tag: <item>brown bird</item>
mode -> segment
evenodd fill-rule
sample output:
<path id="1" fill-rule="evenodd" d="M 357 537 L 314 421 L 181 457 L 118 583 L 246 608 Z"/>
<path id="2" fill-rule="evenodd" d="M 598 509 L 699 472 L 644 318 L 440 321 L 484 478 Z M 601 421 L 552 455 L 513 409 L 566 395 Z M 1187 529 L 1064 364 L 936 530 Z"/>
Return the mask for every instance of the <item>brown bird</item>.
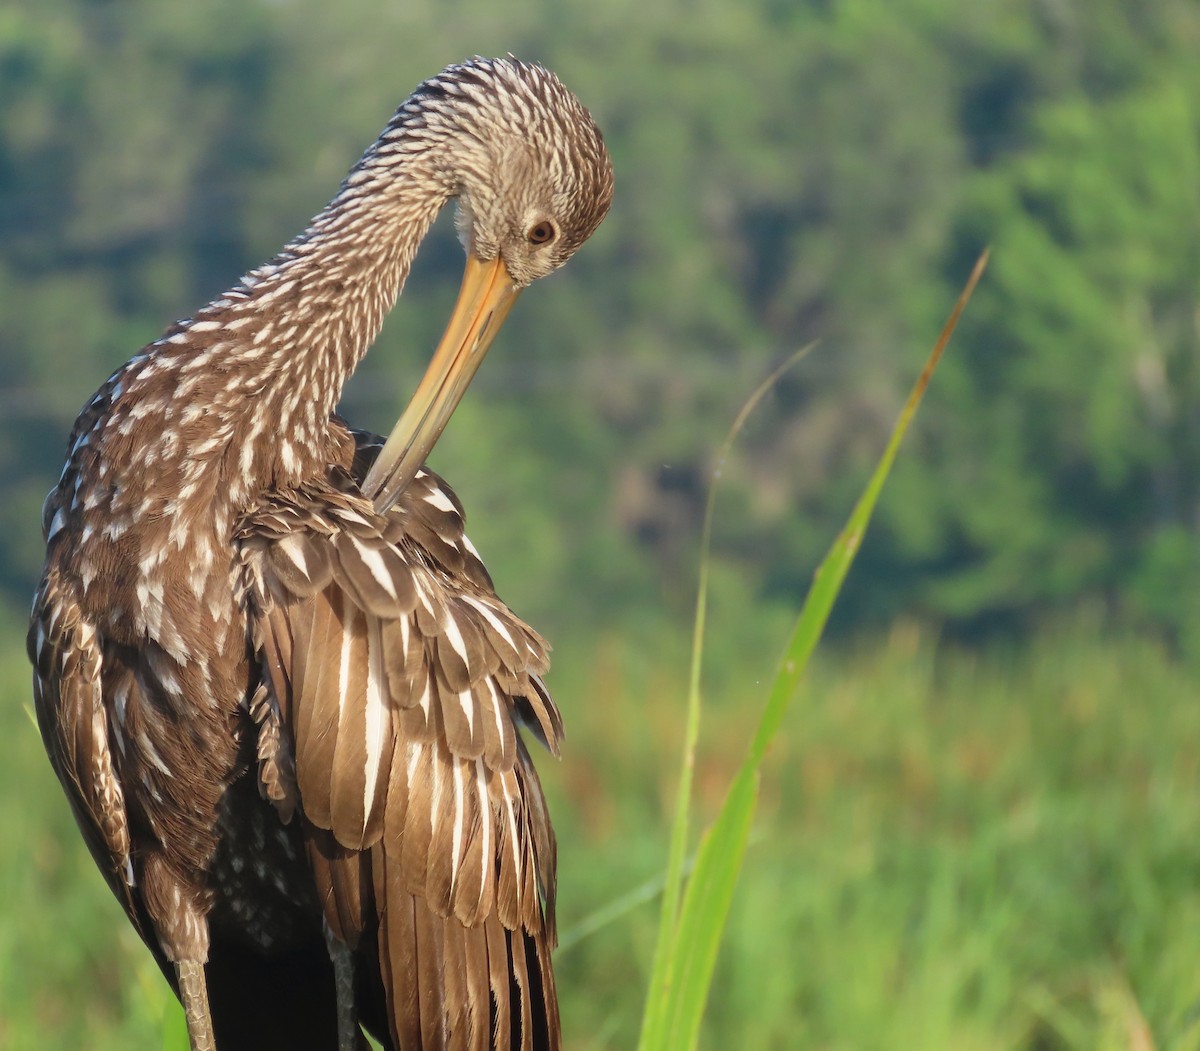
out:
<path id="1" fill-rule="evenodd" d="M 63 471 L 42 512 L 47 555 L 29 632 L 37 715 L 51 761 L 97 864 L 182 1001 L 193 1049 L 364 1047 L 359 1022 L 389 1048 L 558 1048 L 561 1038 L 550 952 L 554 942 L 555 840 L 522 729 L 556 753 L 562 720 L 543 684 L 547 645 L 501 601 L 463 527 L 463 510 L 448 485 L 422 465 L 520 290 L 563 264 L 595 230 L 611 204 L 612 170 L 600 133 L 584 108 L 550 71 L 512 59 L 473 59 L 419 85 L 307 229 L 266 264 L 144 349 L 104 384 L 75 422 Z M 467 261 L 460 297 L 424 380 L 387 441 L 351 429 L 331 412 L 401 289 L 418 246 L 440 209 L 453 197 Z"/>

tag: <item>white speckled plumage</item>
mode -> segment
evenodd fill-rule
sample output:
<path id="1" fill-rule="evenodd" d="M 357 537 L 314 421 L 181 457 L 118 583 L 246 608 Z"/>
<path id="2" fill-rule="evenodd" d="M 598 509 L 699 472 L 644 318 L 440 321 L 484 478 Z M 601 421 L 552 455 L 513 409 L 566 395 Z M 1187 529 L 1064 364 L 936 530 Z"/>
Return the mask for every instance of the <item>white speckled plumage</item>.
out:
<path id="1" fill-rule="evenodd" d="M 312 961 L 311 1022 L 258 1003 L 223 961 L 249 951 L 265 976 L 277 951 L 300 952 L 330 934 L 361 970 L 364 1022 L 396 1047 L 559 1046 L 549 951 L 553 942 L 554 845 L 541 791 L 518 724 L 556 750 L 562 721 L 541 681 L 546 645 L 501 602 L 463 530 L 461 506 L 439 477 L 421 470 L 387 511 L 360 488 L 381 443 L 330 416 L 343 387 L 400 292 L 418 244 L 446 201 L 457 199 L 459 233 L 469 257 L 502 263 L 516 289 L 560 266 L 597 227 L 612 196 L 611 168 L 588 113 L 550 72 L 515 60 L 474 59 L 419 86 L 306 230 L 269 261 L 134 357 L 85 406 L 69 439 L 67 463 L 42 512 L 48 556 L 29 631 L 37 711 L 49 754 L 101 869 L 168 976 L 211 986 L 218 1047 L 330 1047 L 328 960 Z M 526 235 L 531 224 L 549 219 L 556 235 L 547 244 Z"/>

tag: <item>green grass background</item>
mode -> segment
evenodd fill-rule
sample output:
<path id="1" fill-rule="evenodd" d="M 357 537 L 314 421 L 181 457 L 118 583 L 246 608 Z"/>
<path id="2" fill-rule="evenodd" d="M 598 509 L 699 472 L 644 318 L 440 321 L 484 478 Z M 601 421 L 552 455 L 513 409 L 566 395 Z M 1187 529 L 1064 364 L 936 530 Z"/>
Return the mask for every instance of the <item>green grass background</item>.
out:
<path id="1" fill-rule="evenodd" d="M 705 1048 L 1143 1049 L 1200 1047 L 1200 707 L 1195 702 L 1196 670 L 1144 637 L 1111 636 L 1083 614 L 1024 645 L 962 652 L 914 623 L 820 653 L 767 763 L 761 804 L 701 1038 Z M 657 921 L 656 902 L 647 902 L 576 941 L 573 929 L 598 909 L 661 874 L 677 764 L 687 655 L 668 646 L 651 653 L 635 637 L 616 636 L 561 646 L 552 680 L 570 726 L 564 761 L 541 763 L 560 835 L 560 916 L 567 945 L 557 960 L 569 1048 L 626 1048 L 635 1043 Z M 11 642 L 0 660 L 0 897 L 0 1048 L 160 1048 L 168 993 L 92 867 L 51 774 L 29 712 L 25 655 Z M 742 662 L 727 658 L 709 693 L 696 784 L 701 814 L 710 818 L 741 755 L 770 669 L 765 644 Z M 20 638 L 20 618 L 10 617 L 2 637 Z"/>
<path id="2" fill-rule="evenodd" d="M 695 831 L 710 820 L 743 753 L 805 580 L 839 524 L 910 377 L 905 347 L 927 343 L 967 262 L 987 242 L 996 257 L 895 475 L 837 613 L 837 643 L 822 651 L 773 751 L 701 1041 L 715 1048 L 1193 1048 L 1200 1045 L 1196 687 L 1200 670 L 1200 375 L 1196 320 L 1200 198 L 1200 7 L 1194 0 L 959 3 L 948 0 L 648 4 L 550 0 L 381 5 L 375 0 L 219 0 L 198 4 L 42 0 L 0 6 L 0 868 L 0 1049 L 159 1049 L 169 994 L 85 855 L 31 721 L 21 613 L 42 557 L 36 522 L 75 414 L 107 372 L 298 231 L 408 89 L 448 60 L 509 50 L 548 62 L 595 108 L 618 165 L 617 205 L 594 241 L 550 287 L 525 298 L 433 459 L 456 486 L 503 594 L 557 645 L 551 684 L 569 722 L 564 761 L 540 761 L 562 843 L 560 990 L 572 1049 L 633 1047 L 659 914 L 652 899 L 578 938 L 598 912 L 662 875 L 682 730 L 698 509 L 719 429 L 769 362 L 817 336 L 824 348 L 771 400 L 727 469 L 727 511 L 718 517 Z M 389 428 L 440 330 L 462 259 L 445 225 L 344 406 L 357 424 Z M 941 643 L 934 628 L 891 618 L 909 610 L 945 624 L 974 651 Z M 1184 658 L 1155 644 L 1152 629 L 1177 641 Z"/>

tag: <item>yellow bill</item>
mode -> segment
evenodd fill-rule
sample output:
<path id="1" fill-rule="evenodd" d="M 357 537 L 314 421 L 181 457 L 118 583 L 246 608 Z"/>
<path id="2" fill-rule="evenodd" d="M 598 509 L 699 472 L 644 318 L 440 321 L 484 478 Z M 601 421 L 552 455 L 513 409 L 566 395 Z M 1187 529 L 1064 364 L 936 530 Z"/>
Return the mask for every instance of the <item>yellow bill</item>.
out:
<path id="1" fill-rule="evenodd" d="M 392 431 L 363 483 L 363 493 L 373 501 L 376 511 L 382 513 L 391 507 L 416 473 L 441 434 L 521 290 L 514 283 L 501 258 L 484 263 L 469 253 L 462 283 L 451 318 L 429 366 L 407 408 Z"/>

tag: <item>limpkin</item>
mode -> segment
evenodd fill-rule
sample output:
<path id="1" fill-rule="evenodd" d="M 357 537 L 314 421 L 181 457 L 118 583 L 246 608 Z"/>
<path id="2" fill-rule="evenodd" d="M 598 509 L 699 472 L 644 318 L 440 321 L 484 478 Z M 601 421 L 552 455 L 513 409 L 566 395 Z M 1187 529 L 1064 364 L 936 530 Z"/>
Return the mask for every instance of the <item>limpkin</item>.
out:
<path id="1" fill-rule="evenodd" d="M 75 422 L 62 475 L 42 511 L 47 555 L 28 636 L 41 734 L 83 834 L 108 883 L 181 999 L 193 1049 L 364 1047 L 360 1024 L 390 1048 L 556 1048 L 561 1040 L 553 972 L 555 840 L 522 730 L 556 752 L 563 723 L 543 683 L 547 645 L 501 601 L 465 532 L 459 500 L 423 463 L 520 290 L 563 264 L 602 221 L 612 197 L 611 161 L 591 116 L 551 72 L 530 63 L 473 58 L 419 85 L 310 225 L 270 261 L 142 350 L 102 386 Z M 467 260 L 458 302 L 426 374 L 386 443 L 332 415 L 343 388 L 400 292 L 419 242 L 451 198 Z"/>

